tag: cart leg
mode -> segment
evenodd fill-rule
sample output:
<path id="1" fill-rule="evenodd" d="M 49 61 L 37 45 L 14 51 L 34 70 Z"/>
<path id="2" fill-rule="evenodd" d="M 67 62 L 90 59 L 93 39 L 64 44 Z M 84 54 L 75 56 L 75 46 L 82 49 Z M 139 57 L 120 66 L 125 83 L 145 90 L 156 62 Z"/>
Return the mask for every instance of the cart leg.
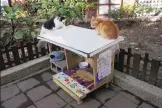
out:
<path id="1" fill-rule="evenodd" d="M 113 85 L 113 80 L 111 82 Z"/>
<path id="2" fill-rule="evenodd" d="M 115 82 L 112 80 L 111 83 L 112 84 Z"/>
<path id="3" fill-rule="evenodd" d="M 110 83 L 106 83 L 105 88 L 110 88 Z"/>
<path id="4" fill-rule="evenodd" d="M 48 43 L 48 47 L 49 49 L 48 48 L 50 54 L 52 51 L 52 44 L 50 43 Z"/>
<path id="5" fill-rule="evenodd" d="M 78 100 L 77 103 L 78 104 L 82 104 L 84 102 L 82 100 Z"/>

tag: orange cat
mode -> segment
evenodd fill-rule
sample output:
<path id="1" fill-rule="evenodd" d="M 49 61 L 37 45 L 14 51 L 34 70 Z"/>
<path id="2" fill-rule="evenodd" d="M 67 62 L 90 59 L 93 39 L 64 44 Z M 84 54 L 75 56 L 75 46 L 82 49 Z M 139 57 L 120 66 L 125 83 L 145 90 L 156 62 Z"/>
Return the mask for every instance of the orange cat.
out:
<path id="1" fill-rule="evenodd" d="M 91 27 L 94 28 L 95 28 L 95 29 L 99 35 L 103 36 L 104 38 L 111 39 L 117 39 L 119 34 L 119 29 L 117 25 L 112 21 L 108 20 L 102 20 L 101 18 L 97 18 L 96 16 L 96 18 L 92 17 L 91 22 Z"/>

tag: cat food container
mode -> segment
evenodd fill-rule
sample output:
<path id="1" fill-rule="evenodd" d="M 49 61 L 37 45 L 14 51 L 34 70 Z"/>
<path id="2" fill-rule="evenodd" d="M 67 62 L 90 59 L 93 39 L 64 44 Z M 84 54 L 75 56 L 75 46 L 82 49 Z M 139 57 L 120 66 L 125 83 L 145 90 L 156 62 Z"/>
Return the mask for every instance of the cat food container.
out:
<path id="1" fill-rule="evenodd" d="M 80 70 L 81 69 L 85 69 L 88 68 L 88 63 L 86 62 L 80 62 L 79 65 Z"/>

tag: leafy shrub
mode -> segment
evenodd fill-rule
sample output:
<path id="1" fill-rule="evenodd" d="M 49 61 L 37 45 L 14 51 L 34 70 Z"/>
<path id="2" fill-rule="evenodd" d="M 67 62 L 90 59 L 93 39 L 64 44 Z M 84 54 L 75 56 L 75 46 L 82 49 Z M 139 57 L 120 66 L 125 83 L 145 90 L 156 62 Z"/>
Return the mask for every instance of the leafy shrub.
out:
<path id="1" fill-rule="evenodd" d="M 95 3 L 87 3 L 87 0 L 65 0 L 64 2 L 60 0 L 40 0 L 40 3 L 38 4 L 40 8 L 38 8 L 38 14 L 37 14 L 39 18 L 43 18 L 48 19 L 56 15 L 61 15 L 66 17 L 67 21 L 68 24 L 75 19 L 83 19 L 84 17 L 84 12 L 87 8 L 92 7 L 93 7 Z"/>
<path id="2" fill-rule="evenodd" d="M 11 7 L 9 6 L 5 6 L 3 7 L 4 9 L 3 15 L 4 19 L 8 19 L 2 21 L 2 24 L 5 25 L 7 21 L 7 24 L 11 25 L 6 28 L 2 29 L 2 34 L 1 32 L 0 40 L 3 45 L 4 46 L 8 44 L 10 44 L 8 43 L 15 39 L 29 39 L 29 40 L 34 38 L 39 32 L 38 28 L 35 25 L 35 18 L 30 16 L 29 15 L 27 11 L 21 6 L 23 5 L 17 4 L 16 4 Z"/>
<path id="3" fill-rule="evenodd" d="M 137 1 L 134 5 L 123 5 L 123 7 L 122 7 L 119 9 L 118 9 L 111 11 L 111 17 L 115 20 L 117 20 L 123 18 L 127 18 L 138 17 L 140 15 L 144 15 L 148 14 L 152 12 L 156 12 L 160 10 L 160 9 L 153 7 L 145 5 L 139 5 Z"/>

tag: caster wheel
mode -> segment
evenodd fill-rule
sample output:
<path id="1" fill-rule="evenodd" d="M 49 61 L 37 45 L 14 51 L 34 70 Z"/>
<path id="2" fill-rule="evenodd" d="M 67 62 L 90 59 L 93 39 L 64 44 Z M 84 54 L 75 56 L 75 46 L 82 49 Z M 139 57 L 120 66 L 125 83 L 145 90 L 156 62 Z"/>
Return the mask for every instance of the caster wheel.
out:
<path id="1" fill-rule="evenodd" d="M 78 103 L 76 104 L 82 104 L 84 102 L 81 100 L 76 102 Z"/>
<path id="2" fill-rule="evenodd" d="M 110 88 L 110 84 L 108 82 L 105 86 L 105 88 L 108 88 L 106 89 Z"/>

